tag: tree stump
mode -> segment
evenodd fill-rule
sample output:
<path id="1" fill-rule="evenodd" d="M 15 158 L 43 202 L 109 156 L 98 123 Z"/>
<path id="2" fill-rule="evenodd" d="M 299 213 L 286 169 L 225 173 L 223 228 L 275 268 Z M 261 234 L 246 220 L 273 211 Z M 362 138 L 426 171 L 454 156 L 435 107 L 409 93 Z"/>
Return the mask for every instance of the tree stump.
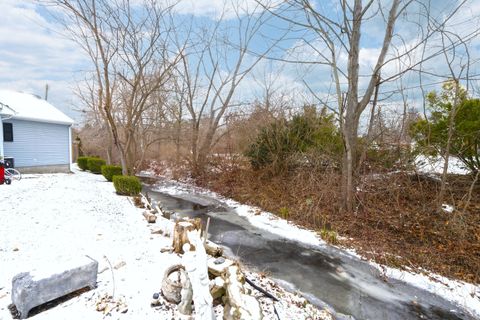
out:
<path id="1" fill-rule="evenodd" d="M 175 224 L 173 236 L 173 247 L 175 253 L 183 253 L 183 246 L 186 242 L 190 244 L 188 237 L 187 232 L 195 230 L 201 230 L 202 226 L 201 219 L 197 218 L 196 219 L 192 219 L 177 221 Z"/>

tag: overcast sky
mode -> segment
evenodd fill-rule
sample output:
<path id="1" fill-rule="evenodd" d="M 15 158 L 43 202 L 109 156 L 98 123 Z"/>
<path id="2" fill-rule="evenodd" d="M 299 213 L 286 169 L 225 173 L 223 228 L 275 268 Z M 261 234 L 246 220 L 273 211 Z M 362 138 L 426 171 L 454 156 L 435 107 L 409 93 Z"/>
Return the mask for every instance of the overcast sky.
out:
<path id="1" fill-rule="evenodd" d="M 30 0 L 0 0 L 0 11 L 2 15 L 0 22 L 0 88 L 29 92 L 43 97 L 45 93 L 45 84 L 49 85 L 48 100 L 71 117 L 80 119 L 79 113 L 74 112 L 77 107 L 74 92 L 76 84 L 84 79 L 85 75 L 91 68 L 89 61 L 80 48 L 62 34 L 62 28 L 47 14 L 45 9 Z M 304 93 L 308 91 L 303 87 L 303 80 L 308 81 L 314 89 L 321 93 L 325 93 L 331 90 L 331 76 L 327 69 L 306 68 L 266 61 L 259 65 L 255 73 L 257 80 L 263 77 L 265 73 L 274 71 L 274 80 L 278 85 L 290 89 L 294 88 Z M 384 31 L 381 23 L 370 23 L 362 39 L 361 68 L 370 69 L 375 60 Z M 181 2 L 177 10 L 182 14 L 192 14 L 198 17 L 214 19 L 223 8 L 223 0 L 186 0 Z M 479 25 L 480 0 L 468 2 L 456 21 L 458 28 L 465 32 Z M 250 77 L 242 86 L 241 96 L 253 92 L 258 96 L 260 85 Z M 404 79 L 403 86 L 412 86 L 411 95 L 418 95 L 418 81 L 411 75 Z M 432 1 L 440 13 L 458 2 L 457 0 Z M 442 81 L 441 77 L 432 76 L 424 78 L 429 90 L 435 87 L 438 82 Z M 472 57 L 478 60 L 480 49 L 480 40 L 471 42 Z M 303 56 L 316 56 L 307 48 L 291 41 L 286 44 L 301 48 Z M 407 33 L 414 31 L 399 27 L 398 31 L 405 35 L 406 40 L 414 40 L 416 35 Z M 442 63 L 438 59 L 429 63 L 429 68 L 433 71 L 441 70 Z M 339 2 L 333 1 L 322 1 L 321 5 L 328 6 Z M 479 74 L 477 67 L 473 65 L 472 73 Z M 445 67 L 440 73 L 447 74 Z"/>

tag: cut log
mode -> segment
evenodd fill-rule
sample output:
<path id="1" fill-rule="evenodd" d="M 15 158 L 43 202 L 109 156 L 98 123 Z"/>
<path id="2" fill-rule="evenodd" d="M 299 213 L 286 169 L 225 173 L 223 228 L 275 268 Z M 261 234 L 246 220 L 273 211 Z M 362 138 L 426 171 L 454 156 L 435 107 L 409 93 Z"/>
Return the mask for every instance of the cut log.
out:
<path id="1" fill-rule="evenodd" d="M 207 254 L 208 254 L 214 257 L 219 257 L 223 255 L 223 248 L 216 244 L 212 242 L 207 240 L 205 243 L 205 247 Z"/>
<path id="2" fill-rule="evenodd" d="M 190 244 L 187 233 L 194 230 L 201 230 L 202 224 L 200 218 L 190 219 L 178 221 L 175 223 L 173 235 L 173 247 L 175 253 L 183 253 L 183 245 L 187 243 Z"/>
<path id="3" fill-rule="evenodd" d="M 143 214 L 143 215 L 149 224 L 150 223 L 155 223 L 157 218 L 156 215 L 148 211 L 144 211 Z"/>
<path id="4" fill-rule="evenodd" d="M 242 319 L 257 320 L 263 319 L 263 315 L 258 300 L 247 294 L 244 285 L 244 277 L 238 266 L 234 265 L 227 268 L 225 281 L 226 293 L 224 297 L 225 306 L 224 309 L 224 320 L 238 320 Z"/>

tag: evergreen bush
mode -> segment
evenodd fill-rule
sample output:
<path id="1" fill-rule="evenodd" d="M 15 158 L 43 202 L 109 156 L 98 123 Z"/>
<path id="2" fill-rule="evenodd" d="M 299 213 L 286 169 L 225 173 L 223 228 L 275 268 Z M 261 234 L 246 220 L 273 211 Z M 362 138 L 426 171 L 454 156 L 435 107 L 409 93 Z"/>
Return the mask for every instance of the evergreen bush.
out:
<path id="1" fill-rule="evenodd" d="M 121 195 L 134 196 L 139 194 L 142 188 L 141 182 L 140 181 L 137 177 L 133 176 L 127 176 L 115 175 L 112 180 L 117 194 Z"/>
<path id="2" fill-rule="evenodd" d="M 121 166 L 113 165 L 102 165 L 101 168 L 101 172 L 103 176 L 108 180 L 106 181 L 112 182 L 113 176 L 117 175 L 120 176 L 122 175 L 122 168 Z"/>
<path id="3" fill-rule="evenodd" d="M 89 171 L 95 174 L 101 174 L 101 167 L 104 165 L 106 165 L 106 161 L 100 158 L 88 158 L 87 162 L 87 166 Z"/>
<path id="4" fill-rule="evenodd" d="M 78 165 L 80 169 L 84 171 L 88 169 L 88 164 L 87 164 L 89 157 L 78 157 L 77 162 Z"/>

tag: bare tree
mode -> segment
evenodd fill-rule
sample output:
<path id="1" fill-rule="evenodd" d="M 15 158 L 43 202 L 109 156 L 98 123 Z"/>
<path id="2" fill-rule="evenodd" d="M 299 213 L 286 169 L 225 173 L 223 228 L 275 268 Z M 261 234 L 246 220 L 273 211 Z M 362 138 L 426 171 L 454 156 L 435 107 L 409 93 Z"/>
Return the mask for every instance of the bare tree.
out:
<path id="1" fill-rule="evenodd" d="M 452 101 L 451 100 L 452 107 L 450 111 L 446 147 L 443 154 L 444 164 L 442 174 L 442 179 L 440 191 L 437 198 L 437 204 L 438 210 L 441 210 L 446 187 L 450 153 L 455 127 L 455 119 L 459 105 L 463 99 L 462 98 L 468 90 L 468 86 L 470 66 L 471 61 L 468 43 L 458 35 L 444 30 L 441 34 L 443 47 L 452 46 L 454 49 L 447 51 L 445 49 L 444 54 L 445 59 L 452 80 L 454 95 Z M 460 81 L 465 71 L 466 75 L 467 89 L 461 88 Z M 464 54 L 460 55 L 458 51 L 462 50 Z M 458 67 L 454 66 L 456 62 L 459 66 Z"/>
<path id="2" fill-rule="evenodd" d="M 413 70 L 425 60 L 440 55 L 445 48 L 418 59 L 414 59 L 414 54 L 426 45 L 429 39 L 441 29 L 458 11 L 465 1 L 458 2 L 449 12 L 442 12 L 440 22 L 433 27 L 427 27 L 430 20 L 430 4 L 411 0 L 393 0 L 386 3 L 382 1 L 368 0 L 341 1 L 333 8 L 322 5 L 314 5 L 309 0 L 287 0 L 265 7 L 274 15 L 298 27 L 297 33 L 303 32 L 298 45 L 313 52 L 309 58 L 297 58 L 281 57 L 282 60 L 296 63 L 318 65 L 330 68 L 336 99 L 336 110 L 344 144 L 344 153 L 342 171 L 342 184 L 343 206 L 347 211 L 353 211 L 355 202 L 355 194 L 358 145 L 358 134 L 361 117 L 367 107 L 372 101 L 376 88 L 385 83 L 399 78 L 409 71 Z M 362 47 L 361 39 L 365 34 L 365 27 L 382 21 L 383 37 L 370 70 L 360 70 L 360 54 Z M 408 16 L 407 11 L 410 7 L 417 12 L 418 20 L 408 21 L 411 27 L 417 27 L 418 31 L 410 42 L 394 31 L 403 16 Z M 402 68 L 394 71 L 384 72 L 385 66 L 402 60 Z M 309 32 L 310 38 L 304 35 L 305 31 Z M 346 61 L 342 60 L 346 56 Z"/>
<path id="3" fill-rule="evenodd" d="M 179 55 L 169 52 L 168 40 L 173 27 L 169 22 L 172 21 L 169 17 L 172 7 L 159 5 L 158 1 L 148 0 L 133 2 L 126 0 L 111 1 L 107 0 L 45 0 L 44 3 L 52 4 L 62 9 L 62 18 L 65 26 L 73 40 L 79 44 L 90 57 L 94 69 L 96 92 L 96 104 L 111 133 L 113 144 L 118 151 L 124 175 L 132 173 L 135 165 L 135 129 L 144 120 L 143 115 L 152 105 L 150 97 L 167 83 L 173 68 L 179 60 Z"/>
<path id="4" fill-rule="evenodd" d="M 238 5 L 233 7 L 235 17 L 226 22 L 224 16 L 209 25 L 191 27 L 197 32 L 191 32 L 189 36 L 189 44 L 181 53 L 181 62 L 178 68 L 178 74 L 182 76 L 183 82 L 180 86 L 184 95 L 182 101 L 188 114 L 191 125 L 190 152 L 190 162 L 195 176 L 203 172 L 212 148 L 218 141 L 217 131 L 224 123 L 224 117 L 229 109 L 242 106 L 242 102 L 234 98 L 239 86 L 246 77 L 273 47 L 274 44 L 268 45 L 256 56 L 250 55 L 251 48 L 260 35 L 260 31 L 269 18 L 259 5 L 254 8 L 245 9 Z"/>

